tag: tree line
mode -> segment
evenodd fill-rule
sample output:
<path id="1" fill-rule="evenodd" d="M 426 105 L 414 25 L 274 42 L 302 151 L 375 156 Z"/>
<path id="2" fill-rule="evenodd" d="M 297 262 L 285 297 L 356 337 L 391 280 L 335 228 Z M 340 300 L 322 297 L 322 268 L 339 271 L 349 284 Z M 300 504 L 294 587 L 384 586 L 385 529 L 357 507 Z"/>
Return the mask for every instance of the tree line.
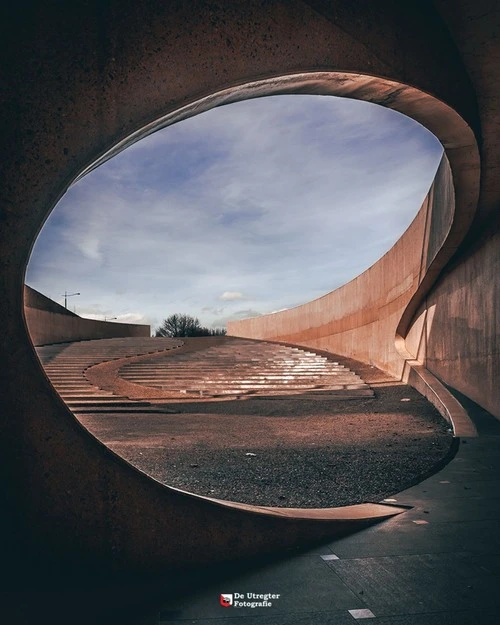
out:
<path id="1" fill-rule="evenodd" d="M 227 332 L 225 328 L 207 328 L 202 326 L 198 318 L 188 315 L 175 313 L 164 319 L 161 325 L 156 330 L 155 337 L 188 337 L 211 336 L 224 336 Z"/>

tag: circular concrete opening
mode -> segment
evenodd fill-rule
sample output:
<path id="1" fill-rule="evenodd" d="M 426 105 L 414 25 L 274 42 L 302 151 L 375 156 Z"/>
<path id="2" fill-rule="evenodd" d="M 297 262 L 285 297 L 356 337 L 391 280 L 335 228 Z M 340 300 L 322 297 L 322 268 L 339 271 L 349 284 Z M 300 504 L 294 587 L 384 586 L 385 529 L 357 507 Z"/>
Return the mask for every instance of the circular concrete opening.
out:
<path id="1" fill-rule="evenodd" d="M 29 251 L 44 220 L 73 179 L 119 144 L 173 120 L 231 99 L 282 92 L 336 93 L 384 103 L 415 118 L 437 135 L 448 152 L 455 182 L 457 206 L 453 228 L 438 262 L 442 268 L 466 232 L 475 208 L 479 171 L 473 134 L 454 109 L 477 128 L 474 92 L 447 28 L 432 10 L 401 15 L 379 9 L 373 14 L 386 28 L 383 42 L 372 28 L 364 29 L 350 13 L 334 20 L 311 9 L 308 5 L 281 3 L 253 3 L 235 8 L 228 2 L 217 8 L 199 2 L 199 13 L 177 3 L 131 3 L 127 10 L 112 1 L 103 13 L 79 2 L 67 9 L 46 4 L 43 11 L 15 13 L 16 23 L 9 24 L 7 77 L 14 97 L 5 115 L 9 158 L 5 164 L 4 177 L 7 205 L 0 234 L 5 265 L 2 302 L 5 333 L 2 355 L 6 382 L 5 429 L 8 502 L 13 504 L 19 537 L 27 533 L 43 555 L 68 562 L 91 561 L 100 570 L 158 571 L 190 562 L 203 565 L 229 557 L 243 557 L 297 544 L 303 537 L 329 532 L 329 524 L 317 523 L 310 515 L 285 519 L 268 511 L 265 517 L 163 488 L 119 459 L 82 429 L 53 392 L 32 351 L 23 316 L 22 288 Z M 325 71 L 334 68 L 389 77 L 393 81 Z M 421 32 L 426 32 L 425 45 L 419 45 Z M 225 37 L 216 32 L 222 25 Z"/>
<path id="2" fill-rule="evenodd" d="M 131 270 L 124 269 L 123 252 L 132 259 L 131 266 L 143 261 L 149 247 L 157 259 L 166 247 L 172 264 L 202 257 L 207 262 L 206 250 L 223 244 L 228 231 L 237 244 L 218 265 L 229 266 L 242 242 L 233 226 L 242 221 L 244 240 L 249 234 L 249 226 L 265 213 L 275 219 L 250 231 L 250 244 L 256 247 L 256 237 L 278 233 L 270 246 L 287 269 L 296 288 L 298 270 L 305 268 L 303 281 L 310 289 L 311 275 L 331 275 L 336 263 L 310 265 L 304 251 L 317 245 L 326 251 L 355 248 L 350 272 L 338 281 L 304 294 L 304 287 L 296 295 L 307 300 L 346 281 L 374 262 L 399 237 L 418 210 L 441 158 L 441 147 L 432 135 L 404 116 L 370 103 L 337 98 L 315 97 L 313 107 L 295 106 L 309 96 L 287 96 L 272 99 L 279 105 L 269 112 L 264 108 L 269 99 L 252 100 L 209 111 L 207 124 L 195 126 L 203 115 L 144 138 L 119 154 L 113 150 L 83 176 L 62 201 L 73 229 L 64 230 L 64 214 L 52 213 L 44 243 L 47 249 L 54 245 L 58 228 L 69 259 L 76 250 L 104 282 L 103 269 L 114 263 L 115 276 L 100 292 L 109 297 L 108 304 L 96 313 L 85 311 L 90 318 L 109 318 L 118 311 L 109 307 L 117 299 L 130 297 Z M 385 408 L 374 409 L 372 399 L 354 403 L 281 402 L 281 424 L 258 453 L 242 451 L 255 441 L 256 430 L 268 430 L 269 418 L 280 414 L 272 407 L 268 416 L 262 402 L 218 413 L 214 404 L 204 418 L 197 410 L 187 420 L 167 414 L 138 416 L 142 408 L 128 403 L 126 394 L 81 390 L 73 379 L 60 380 L 60 369 L 49 359 L 48 373 L 60 384 L 59 392 L 87 428 L 132 464 L 164 483 L 203 495 L 261 505 L 319 507 L 350 504 L 391 494 L 414 481 L 446 456 L 451 441 L 445 425 L 423 399 L 414 413 L 393 409 L 390 391 L 383 391 Z M 223 277 L 221 284 L 211 285 L 214 301 L 248 300 L 247 290 Z M 74 276 L 69 272 L 64 280 L 85 291 L 82 280 L 88 280 L 79 261 L 65 262 L 65 268 L 77 267 Z M 134 188 L 133 159 L 143 159 L 149 174 L 142 188 Z M 161 156 L 154 149 L 164 142 L 170 152 L 164 179 L 155 167 Z M 220 430 L 231 432 L 230 423 L 249 434 L 234 447 L 234 434 L 227 439 L 216 434 Z M 200 476 L 198 457 L 206 451 L 219 460 Z M 376 237 L 377 226 L 382 233 L 377 250 L 356 265 L 357 259 Z M 198 427 L 199 434 L 179 448 L 179 426 L 183 422 L 187 432 Z M 358 242 L 346 242 L 347 232 L 334 227 L 343 218 L 348 229 L 359 229 Z M 186 234 L 193 232 L 202 252 L 184 250 Z M 160 265 L 178 281 L 189 282 L 189 276 Z M 405 419 L 413 413 L 412 427 L 427 429 L 425 437 L 417 436 Z M 258 172 L 239 181 L 234 175 L 254 166 Z M 214 431 L 205 441 L 203 428 L 209 414 Z M 232 137 L 214 146 L 215 136 L 223 129 Z M 183 132 L 192 152 L 179 150 Z M 154 275 L 148 290 L 159 289 L 159 275 Z M 353 469 L 353 457 L 360 461 L 367 473 Z M 282 182 L 275 184 L 278 171 L 289 169 Z M 97 394 L 99 408 L 94 414 L 89 406 Z M 196 143 L 190 127 L 205 133 Z M 185 225 L 186 216 L 197 201 L 198 209 Z M 251 467 L 249 459 L 259 455 L 260 468 Z M 135 282 L 146 282 L 147 264 Z M 395 217 L 400 230 L 391 229 L 388 220 Z M 246 142 L 237 144 L 238 133 L 246 133 Z M 333 143 L 337 159 L 327 160 Z M 148 205 L 152 205 L 153 222 L 148 223 Z M 244 428 L 245 414 L 251 415 L 252 423 Z M 135 322 L 143 320 L 138 313 L 128 314 Z M 293 472 L 287 464 L 290 456 L 295 457 Z M 342 211 L 331 209 L 342 198 Z M 421 148 L 413 162 L 409 162 L 415 148 Z M 264 256 L 258 248 L 249 259 Z M 369 146 L 378 148 L 368 161 Z M 188 155 L 185 171 L 178 163 Z M 308 440 L 296 435 L 306 428 Z M 207 221 L 199 224 L 202 213 L 208 213 Z M 404 387 L 391 393 L 409 394 Z M 160 426 L 164 434 L 150 436 Z M 228 165 L 239 156 L 235 170 Z M 171 236 L 168 241 L 162 236 L 162 228 Z M 228 485 L 225 467 L 233 476 Z M 188 200 L 182 207 L 176 206 L 181 198 Z M 123 416 L 123 410 L 133 412 L 129 419 Z M 394 209 L 386 211 L 384 203 L 391 203 Z M 109 229 L 99 230 L 100 219 Z M 358 112 L 352 117 L 346 104 Z M 361 190 L 365 178 L 372 184 Z M 97 178 L 97 196 L 91 186 Z M 300 193 L 297 177 L 304 179 Z M 175 231 L 173 226 L 180 221 L 183 227 Z M 201 205 L 207 195 L 210 207 Z M 125 422 L 128 441 L 123 442 Z M 403 137 L 410 147 L 404 152 Z M 121 284 L 117 270 L 126 278 Z M 280 211 L 278 196 L 284 195 Z M 300 133 L 290 141 L 290 132 Z M 160 237 L 152 242 L 150 232 Z M 342 125 L 332 123 L 341 116 Z M 205 148 L 211 138 L 211 152 Z M 193 270 L 201 271 L 195 260 Z M 345 136 L 339 132 L 347 124 Z M 283 161 L 293 151 L 290 162 Z M 105 247 L 114 239 L 115 247 Z"/>
<path id="3" fill-rule="evenodd" d="M 463 141 L 470 140 L 470 130 L 453 110 L 431 97 L 415 89 L 385 80 L 354 74 L 311 73 L 284 77 L 251 83 L 210 96 L 170 113 L 146 126 L 116 144 L 96 161 L 80 172 L 74 181 L 79 181 L 98 167 L 141 139 L 150 135 L 155 131 L 220 105 L 268 95 L 300 93 L 311 93 L 325 95 L 340 95 L 344 97 L 354 97 L 374 103 L 384 103 L 408 116 L 413 117 L 436 132 L 445 148 L 451 145 L 455 147 Z M 459 217 L 467 208 L 470 198 L 463 198 L 458 194 L 455 207 Z M 452 169 L 464 166 L 458 151 L 452 150 L 449 154 Z M 97 256 L 99 252 L 91 239 L 86 253 Z M 307 505 L 307 499 L 303 499 L 296 505 Z M 149 474 L 155 476 L 154 471 L 148 470 Z M 314 503 L 310 499 L 310 505 L 319 505 Z M 324 505 L 333 505 L 325 501 Z M 394 486 L 387 488 L 393 490 Z"/>

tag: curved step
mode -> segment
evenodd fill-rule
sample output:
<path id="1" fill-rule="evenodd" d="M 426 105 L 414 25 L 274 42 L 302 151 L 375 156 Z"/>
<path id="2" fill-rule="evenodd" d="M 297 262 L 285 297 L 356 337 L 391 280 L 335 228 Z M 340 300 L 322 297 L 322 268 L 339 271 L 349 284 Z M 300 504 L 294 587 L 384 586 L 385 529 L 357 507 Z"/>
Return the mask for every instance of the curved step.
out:
<path id="1" fill-rule="evenodd" d="M 162 398 L 176 399 L 183 395 L 202 397 L 273 395 L 280 394 L 294 395 L 322 391 L 345 398 L 347 390 L 349 397 L 373 396 L 373 390 L 354 372 L 334 360 L 307 350 L 275 344 L 227 337 L 225 342 L 198 351 L 145 359 L 124 364 L 118 371 L 120 378 L 135 385 L 158 390 Z"/>

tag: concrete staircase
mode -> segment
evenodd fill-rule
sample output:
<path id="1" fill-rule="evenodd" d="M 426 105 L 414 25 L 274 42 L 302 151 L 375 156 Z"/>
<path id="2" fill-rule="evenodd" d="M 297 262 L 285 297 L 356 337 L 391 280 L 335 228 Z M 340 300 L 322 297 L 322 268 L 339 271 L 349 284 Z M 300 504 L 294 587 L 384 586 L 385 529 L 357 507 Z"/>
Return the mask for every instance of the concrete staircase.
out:
<path id="1" fill-rule="evenodd" d="M 36 348 L 36 350 L 44 369 L 55 389 L 74 414 L 89 412 L 116 412 L 145 411 L 150 404 L 143 401 L 135 401 L 100 389 L 89 382 L 85 376 L 86 369 L 93 365 L 112 360 L 173 349 L 184 344 L 180 339 L 158 338 L 125 338 L 121 339 L 107 339 L 50 345 Z"/>
<path id="2" fill-rule="evenodd" d="M 129 363 L 120 368 L 118 375 L 128 381 L 161 391 L 161 396 L 174 399 L 252 396 L 278 397 L 300 395 L 316 399 L 325 396 L 343 398 L 372 397 L 374 392 L 359 376 L 334 360 L 307 350 L 270 343 L 227 337 L 222 344 L 188 353 L 178 353 Z"/>
<path id="3" fill-rule="evenodd" d="M 210 339 L 206 339 L 206 346 L 171 352 L 184 344 L 184 340 L 164 338 L 131 338 L 95 340 L 38 347 L 37 352 L 47 375 L 62 399 L 75 414 L 154 411 L 153 401 L 209 398 L 265 397 L 274 399 L 296 396 L 313 399 L 347 399 L 373 396 L 373 391 L 359 376 L 334 360 L 307 350 L 270 343 L 227 337 L 210 346 Z M 93 385 L 85 376 L 85 371 L 93 365 L 123 358 L 133 359 L 119 369 L 119 377 L 145 388 L 144 398 L 131 399 Z M 156 354 L 136 362 L 133 357 Z M 151 389 L 156 389 L 159 393 L 151 393 Z"/>

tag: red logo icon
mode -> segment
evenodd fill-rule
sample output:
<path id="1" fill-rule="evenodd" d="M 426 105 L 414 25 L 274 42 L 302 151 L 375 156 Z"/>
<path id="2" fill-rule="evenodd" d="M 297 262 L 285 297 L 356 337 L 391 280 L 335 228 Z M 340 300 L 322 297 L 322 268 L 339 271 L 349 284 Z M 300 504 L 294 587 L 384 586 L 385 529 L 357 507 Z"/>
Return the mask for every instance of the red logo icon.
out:
<path id="1" fill-rule="evenodd" d="M 233 604 L 233 594 L 221 594 L 220 597 L 220 605 L 224 607 L 231 607 Z"/>

